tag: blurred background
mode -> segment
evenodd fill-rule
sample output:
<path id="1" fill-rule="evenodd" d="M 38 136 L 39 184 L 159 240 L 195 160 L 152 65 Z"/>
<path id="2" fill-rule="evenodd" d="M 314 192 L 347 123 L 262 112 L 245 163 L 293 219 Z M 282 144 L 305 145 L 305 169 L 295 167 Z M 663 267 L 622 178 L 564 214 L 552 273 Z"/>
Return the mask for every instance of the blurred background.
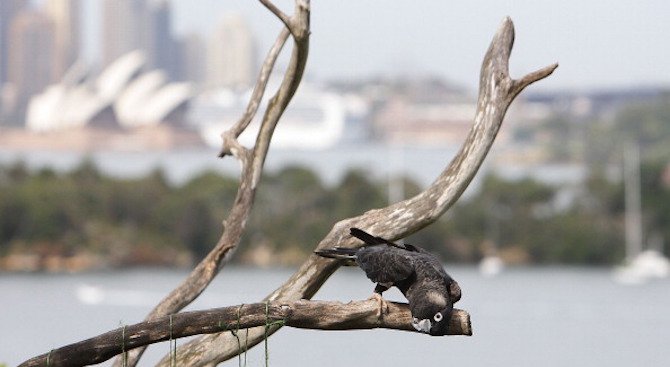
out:
<path id="1" fill-rule="evenodd" d="M 581 2 L 577 1 L 472 1 L 465 4 L 379 0 L 347 3 L 313 1 L 310 54 L 305 79 L 276 130 L 248 230 L 227 274 L 259 285 L 253 292 L 235 282 L 212 286 L 225 304 L 256 301 L 281 283 L 337 221 L 419 193 L 445 168 L 467 136 L 475 111 L 481 60 L 504 15 L 514 19 L 517 41 L 510 64 L 513 78 L 557 61 L 561 64 L 552 76 L 528 88 L 513 102 L 492 150 L 464 197 L 439 220 L 408 239 L 440 254 L 464 289 L 463 307 L 473 314 L 475 337 L 442 342 L 430 363 L 453 357 L 468 364 L 563 365 L 626 365 L 643 359 L 651 366 L 666 366 L 669 358 L 655 354 L 670 336 L 670 288 L 667 240 L 670 236 L 670 96 L 669 4 L 662 1 Z M 237 189 L 239 166 L 232 158 L 217 159 L 221 133 L 242 115 L 261 64 L 282 23 L 255 1 L 177 0 L 1 0 L 0 5 L 0 299 L 0 323 L 5 333 L 23 341 L 45 332 L 44 340 L 19 347 L 0 341 L 0 361 L 12 365 L 54 347 L 88 337 L 124 323 L 138 322 L 216 242 Z M 327 287 L 317 296 L 345 300 L 366 297 L 371 284 L 354 269 L 330 280 L 341 287 Z M 290 352 L 289 341 L 306 337 L 301 330 L 275 336 L 279 365 L 308 364 L 309 359 Z M 376 332 L 375 339 L 421 348 L 413 335 Z M 283 54 L 267 90 L 272 95 L 288 59 Z M 511 347 L 533 349 L 524 357 L 503 352 Z M 250 147 L 258 121 L 240 139 Z M 573 340 L 557 350 L 550 335 Z M 55 320 L 64 323 L 47 332 L 37 328 Z M 346 337 L 323 336 L 326 343 L 347 343 Z M 199 308 L 223 305 L 213 295 Z M 354 333 L 359 344 L 369 343 L 370 335 Z M 294 2 L 276 1 L 289 14 Z M 398 361 L 393 353 L 374 360 Z M 104 317 L 104 326 L 86 320 Z"/>

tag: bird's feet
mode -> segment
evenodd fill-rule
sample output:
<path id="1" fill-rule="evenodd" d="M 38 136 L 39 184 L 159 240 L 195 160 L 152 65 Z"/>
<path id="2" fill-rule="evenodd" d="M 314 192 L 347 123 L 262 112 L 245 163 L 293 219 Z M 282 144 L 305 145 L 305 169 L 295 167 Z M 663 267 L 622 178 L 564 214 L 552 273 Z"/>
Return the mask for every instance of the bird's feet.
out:
<path id="1" fill-rule="evenodd" d="M 380 293 L 374 292 L 370 298 L 367 299 L 370 300 L 374 300 L 378 302 L 379 303 L 378 316 L 378 320 L 382 320 L 384 315 L 389 313 L 389 307 L 387 302 L 382 296 Z"/>

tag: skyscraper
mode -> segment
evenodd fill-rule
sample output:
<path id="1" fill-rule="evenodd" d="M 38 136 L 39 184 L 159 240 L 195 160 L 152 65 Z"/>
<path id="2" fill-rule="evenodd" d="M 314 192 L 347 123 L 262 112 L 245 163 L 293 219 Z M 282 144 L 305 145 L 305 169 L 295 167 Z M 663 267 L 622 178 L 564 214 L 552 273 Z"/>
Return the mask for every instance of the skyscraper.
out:
<path id="1" fill-rule="evenodd" d="M 46 9 L 53 23 L 54 31 L 54 44 L 53 75 L 55 79 L 60 79 L 68 69 L 72 66 L 79 56 L 80 44 L 80 0 L 48 0 L 46 4 Z"/>
<path id="2" fill-rule="evenodd" d="M 6 82 L 8 73 L 9 47 L 10 38 L 9 37 L 9 30 L 12 22 L 16 15 L 29 4 L 27 0 L 0 0 L 0 85 Z"/>
<path id="3" fill-rule="evenodd" d="M 9 50 L 8 61 L 8 81 L 15 91 L 18 101 L 18 116 L 21 116 L 29 98 L 34 94 L 39 92 L 53 80 L 53 69 L 51 61 L 54 55 L 54 43 L 53 24 L 48 16 L 41 12 L 30 10 L 24 10 L 16 16 L 10 26 L 8 34 L 11 46 Z"/>
<path id="4" fill-rule="evenodd" d="M 209 43 L 207 66 L 208 73 L 207 78 L 210 87 L 247 88 L 253 83 L 256 66 L 256 50 L 254 38 L 250 28 L 244 18 L 240 15 L 226 15 Z"/>
<path id="5" fill-rule="evenodd" d="M 207 51 L 205 42 L 199 34 L 190 34 L 185 36 L 181 39 L 179 48 L 181 52 L 181 56 L 180 60 L 181 64 L 182 78 L 199 86 L 200 86 L 205 82 L 206 76 L 206 57 Z"/>
<path id="6" fill-rule="evenodd" d="M 172 16 L 169 0 L 154 0 L 149 2 L 149 6 L 147 10 L 147 18 L 145 23 L 147 27 L 147 43 L 146 47 L 150 66 L 161 69 L 172 79 L 180 79 L 181 74 L 180 65 L 180 58 L 179 45 L 174 39 L 172 33 Z"/>
<path id="7" fill-rule="evenodd" d="M 131 51 L 138 49 L 145 49 L 147 35 L 146 28 L 143 24 L 146 19 L 147 9 L 145 0 L 103 0 L 102 15 L 103 21 L 103 41 L 102 54 L 103 65 L 108 65 L 121 56 Z"/>

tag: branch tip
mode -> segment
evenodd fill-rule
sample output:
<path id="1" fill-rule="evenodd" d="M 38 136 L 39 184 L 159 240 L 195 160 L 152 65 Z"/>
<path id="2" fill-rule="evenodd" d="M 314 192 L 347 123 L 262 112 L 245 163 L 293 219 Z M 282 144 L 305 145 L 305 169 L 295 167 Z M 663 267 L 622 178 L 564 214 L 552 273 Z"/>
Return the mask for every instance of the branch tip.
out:
<path id="1" fill-rule="evenodd" d="M 559 65 L 558 63 L 555 63 L 542 68 L 527 74 L 520 79 L 513 81 L 513 85 L 512 90 L 513 95 L 517 95 L 519 93 L 525 88 L 531 84 L 535 82 L 543 79 L 547 77 L 553 73 L 557 69 Z"/>

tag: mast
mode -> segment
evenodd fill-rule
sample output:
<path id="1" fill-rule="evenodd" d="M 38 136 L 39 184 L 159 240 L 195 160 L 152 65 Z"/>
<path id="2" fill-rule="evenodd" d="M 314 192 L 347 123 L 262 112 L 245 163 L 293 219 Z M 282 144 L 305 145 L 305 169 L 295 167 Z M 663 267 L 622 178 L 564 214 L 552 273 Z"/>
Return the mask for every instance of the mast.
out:
<path id="1" fill-rule="evenodd" d="M 625 204 L 625 224 L 626 256 L 627 260 L 631 260 L 641 253 L 642 249 L 642 229 L 641 206 L 640 169 L 640 154 L 639 145 L 635 142 L 629 140 L 625 143 L 624 154 L 624 182 Z"/>

